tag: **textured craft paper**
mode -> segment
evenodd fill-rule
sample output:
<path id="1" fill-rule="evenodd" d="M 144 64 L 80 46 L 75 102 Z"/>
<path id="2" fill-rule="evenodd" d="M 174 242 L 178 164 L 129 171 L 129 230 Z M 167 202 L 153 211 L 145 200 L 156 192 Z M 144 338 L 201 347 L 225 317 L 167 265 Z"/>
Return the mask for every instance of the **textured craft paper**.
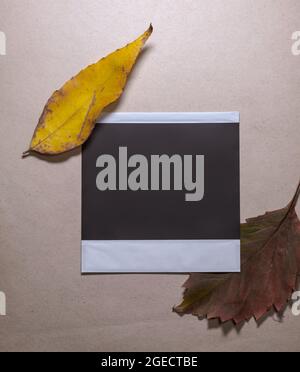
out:
<path id="1" fill-rule="evenodd" d="M 36 158 L 21 159 L 21 154 L 26 149 L 44 104 L 53 91 L 84 67 L 136 37 L 151 21 L 155 29 L 148 46 L 137 64 L 121 101 L 113 108 L 114 112 L 133 111 L 220 111 L 236 110 L 241 112 L 241 206 L 242 220 L 287 205 L 299 180 L 300 138 L 300 58 L 291 55 L 292 33 L 299 29 L 300 0 L 129 0 L 51 0 L 0 0 L 0 29 L 7 35 L 7 56 L 0 56 L 0 280 L 0 290 L 7 294 L 7 317 L 0 317 L 0 350 L 47 351 L 299 351 L 300 319 L 287 310 L 282 324 L 269 317 L 259 327 L 252 321 L 236 332 L 229 323 L 220 329 L 215 322 L 200 321 L 190 316 L 180 317 L 172 312 L 172 306 L 180 302 L 185 275 L 122 275 L 80 276 L 81 176 L 81 155 L 44 161 Z"/>

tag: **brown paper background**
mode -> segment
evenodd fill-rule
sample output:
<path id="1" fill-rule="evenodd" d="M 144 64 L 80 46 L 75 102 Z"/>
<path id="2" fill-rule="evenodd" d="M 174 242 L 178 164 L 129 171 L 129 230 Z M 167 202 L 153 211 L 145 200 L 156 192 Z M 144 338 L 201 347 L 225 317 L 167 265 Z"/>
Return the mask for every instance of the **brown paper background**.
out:
<path id="1" fill-rule="evenodd" d="M 238 332 L 229 326 L 217 329 L 215 323 L 201 322 L 191 316 L 181 318 L 172 312 L 172 306 L 180 301 L 184 275 L 126 275 L 80 276 L 80 153 L 65 160 L 42 161 L 32 157 L 21 161 L 21 153 L 26 149 L 44 104 L 52 92 L 86 65 L 132 40 L 153 21 L 155 31 L 132 76 L 122 99 L 114 109 L 120 111 L 241 111 L 241 202 L 243 218 L 284 206 L 292 196 L 299 178 L 300 150 L 300 57 L 291 55 L 292 33 L 299 29 L 300 2 L 296 0 L 104 0 L 52 0 L 0 0 L 0 29 L 7 35 L 7 55 L 0 58 L 0 290 L 6 292 L 8 316 L 0 318 L 0 351 L 255 351 L 300 351 L 300 319 L 287 310 L 282 324 L 269 317 L 259 328 L 253 320 Z"/>

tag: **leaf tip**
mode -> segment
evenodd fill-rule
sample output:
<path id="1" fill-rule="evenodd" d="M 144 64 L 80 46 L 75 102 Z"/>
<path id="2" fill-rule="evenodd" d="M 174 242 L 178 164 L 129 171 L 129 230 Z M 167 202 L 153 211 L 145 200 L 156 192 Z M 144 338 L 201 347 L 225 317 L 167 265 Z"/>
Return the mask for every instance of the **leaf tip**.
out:
<path id="1" fill-rule="evenodd" d="M 172 310 L 179 315 L 182 316 L 186 313 L 187 309 L 185 302 L 186 301 L 182 301 L 179 305 L 174 306 Z"/>
<path id="2" fill-rule="evenodd" d="M 154 28 L 153 30 L 153 26 L 151 22 L 149 27 L 142 36 L 143 43 L 147 43 L 146 42 L 149 38 L 153 32 Z"/>
<path id="3" fill-rule="evenodd" d="M 30 149 L 28 150 L 24 152 L 23 151 L 22 157 L 23 159 L 31 155 L 31 150 Z"/>

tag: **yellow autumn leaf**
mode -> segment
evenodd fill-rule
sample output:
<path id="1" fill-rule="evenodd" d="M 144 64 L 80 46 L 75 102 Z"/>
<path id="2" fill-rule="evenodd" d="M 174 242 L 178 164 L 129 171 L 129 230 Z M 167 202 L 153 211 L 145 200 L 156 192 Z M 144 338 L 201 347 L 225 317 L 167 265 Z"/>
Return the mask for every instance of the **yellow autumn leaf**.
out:
<path id="1" fill-rule="evenodd" d="M 131 43 L 107 56 L 95 64 L 89 66 L 70 80 L 59 90 L 54 92 L 48 101 L 45 107 L 35 131 L 30 145 L 30 149 L 22 155 L 26 156 L 33 152 L 37 152 L 43 154 L 59 154 L 68 151 L 81 145 L 87 140 L 94 128 L 95 122 L 105 107 L 117 100 L 121 95 L 127 80 L 128 75 L 133 67 L 138 56 L 145 43 L 153 31 L 152 24 L 149 29 L 137 39 Z"/>

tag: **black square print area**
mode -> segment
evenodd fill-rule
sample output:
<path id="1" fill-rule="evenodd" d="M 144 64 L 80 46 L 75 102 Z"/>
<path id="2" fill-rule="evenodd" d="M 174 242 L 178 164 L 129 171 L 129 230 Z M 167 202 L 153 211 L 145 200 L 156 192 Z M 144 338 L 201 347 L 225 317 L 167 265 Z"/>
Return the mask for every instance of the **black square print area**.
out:
<path id="1" fill-rule="evenodd" d="M 91 137 L 83 147 L 82 160 L 82 240 L 191 240 L 214 239 L 240 239 L 239 156 L 239 123 L 188 123 L 122 124 L 108 123 L 97 125 Z"/>

